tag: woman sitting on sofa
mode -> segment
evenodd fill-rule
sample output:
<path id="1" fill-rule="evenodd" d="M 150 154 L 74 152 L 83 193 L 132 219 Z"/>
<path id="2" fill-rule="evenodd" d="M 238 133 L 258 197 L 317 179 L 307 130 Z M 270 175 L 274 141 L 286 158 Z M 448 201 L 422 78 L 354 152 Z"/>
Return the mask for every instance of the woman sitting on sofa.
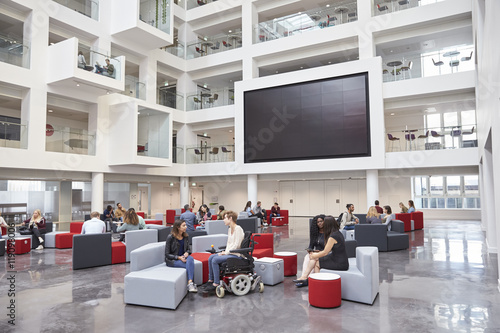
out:
<path id="1" fill-rule="evenodd" d="M 188 279 L 188 283 L 187 287 L 189 292 L 197 292 L 197 286 L 193 283 L 194 271 L 194 260 L 189 251 L 189 238 L 186 229 L 187 229 L 186 222 L 182 220 L 178 220 L 174 222 L 171 233 L 167 237 L 165 247 L 165 261 L 167 266 L 171 267 L 186 268 Z"/>
<path id="2" fill-rule="evenodd" d="M 45 218 L 41 214 L 40 209 L 35 209 L 31 218 L 24 221 L 24 225 L 19 228 L 19 232 L 23 235 L 28 235 L 33 234 L 39 239 L 40 245 L 35 249 L 39 250 L 44 248 L 42 244 L 44 241 L 40 234 L 45 234 L 46 230 L 46 222 Z"/>
<path id="3" fill-rule="evenodd" d="M 319 252 L 312 252 L 309 254 L 310 258 L 309 264 L 305 270 L 303 270 L 301 277 L 294 281 L 297 287 L 303 287 L 308 285 L 308 276 L 312 271 L 319 272 L 321 268 L 324 268 L 332 270 L 342 270 L 344 271 L 349 269 L 349 263 L 346 251 L 344 238 L 342 234 L 339 230 L 339 226 L 333 216 L 326 216 L 324 220 L 324 230 L 325 246 L 323 250 Z"/>
<path id="4" fill-rule="evenodd" d="M 302 271 L 306 270 L 310 260 L 309 254 L 315 252 L 319 252 L 323 250 L 325 245 L 324 232 L 324 223 L 325 215 L 321 214 L 314 217 L 311 224 L 310 233 L 310 242 L 308 247 L 306 250 L 307 252 L 304 258 Z"/>
<path id="5" fill-rule="evenodd" d="M 134 209 L 130 207 L 124 215 L 123 224 L 118 227 L 117 230 L 119 232 L 129 231 L 136 230 L 140 230 L 141 226 L 139 222 L 139 218 Z"/>
<path id="6" fill-rule="evenodd" d="M 416 211 L 413 200 L 409 200 L 408 203 L 409 204 L 408 213 L 411 213 Z"/>
<path id="7" fill-rule="evenodd" d="M 391 225 L 390 223 L 392 219 L 395 219 L 395 215 L 393 213 L 392 215 L 392 210 L 390 206 L 387 205 L 383 207 L 384 214 L 385 214 L 383 218 L 382 219 L 382 224 L 386 225 L 387 226 L 387 230 L 390 231 L 391 229 Z"/>
<path id="8" fill-rule="evenodd" d="M 401 213 L 408 213 L 408 208 L 403 204 L 405 203 L 401 202 L 400 201 L 399 206 L 401 210 Z"/>
<path id="9" fill-rule="evenodd" d="M 369 224 L 381 224 L 382 222 L 380 215 L 377 210 L 375 206 L 371 206 L 368 211 L 366 217 L 366 222 Z"/>

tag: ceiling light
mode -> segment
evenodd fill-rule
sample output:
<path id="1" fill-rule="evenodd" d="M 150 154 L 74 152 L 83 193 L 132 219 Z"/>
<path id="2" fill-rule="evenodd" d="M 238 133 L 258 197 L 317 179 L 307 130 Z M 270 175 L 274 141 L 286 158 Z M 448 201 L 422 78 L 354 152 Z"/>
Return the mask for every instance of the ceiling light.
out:
<path id="1" fill-rule="evenodd" d="M 328 64 L 331 64 L 331 61 L 329 61 Z"/>
<path id="2" fill-rule="evenodd" d="M 190 185 L 195 186 L 196 186 L 196 183 L 194 182 Z"/>
<path id="3" fill-rule="evenodd" d="M 168 81 L 165 81 L 164 84 L 164 86 L 168 86 L 169 85 Z"/>
<path id="4" fill-rule="evenodd" d="M 275 72 L 278 73 L 278 71 Z"/>
<path id="5" fill-rule="evenodd" d="M 230 33 L 232 33 L 232 30 L 227 31 Z"/>
<path id="6" fill-rule="evenodd" d="M 206 137 L 207 137 L 207 133 L 203 133 L 203 136 Z"/>
<path id="7" fill-rule="evenodd" d="M 206 83 L 202 86 L 205 88 L 207 88 L 207 84 Z"/>
<path id="8" fill-rule="evenodd" d="M 326 6 L 327 8 L 330 7 L 330 4 L 327 4 Z"/>
<path id="9" fill-rule="evenodd" d="M 305 67 L 301 66 L 300 69 L 303 69 Z"/>
<path id="10" fill-rule="evenodd" d="M 234 131 L 230 129 L 229 132 L 230 133 L 232 133 Z"/>
<path id="11" fill-rule="evenodd" d="M 393 116 L 396 114 L 394 113 L 389 114 L 392 116 Z"/>
<path id="12" fill-rule="evenodd" d="M 174 183 L 172 182 L 171 181 L 169 185 L 171 186 L 174 186 Z"/>
<path id="13" fill-rule="evenodd" d="M 108 94 L 109 96 L 110 92 L 108 89 L 106 93 L 107 94 Z"/>
<path id="14" fill-rule="evenodd" d="M 79 87 L 81 85 L 78 83 L 76 83 L 76 86 Z"/>
<path id="15" fill-rule="evenodd" d="M 50 109 L 49 108 L 48 112 L 51 113 L 54 111 Z"/>

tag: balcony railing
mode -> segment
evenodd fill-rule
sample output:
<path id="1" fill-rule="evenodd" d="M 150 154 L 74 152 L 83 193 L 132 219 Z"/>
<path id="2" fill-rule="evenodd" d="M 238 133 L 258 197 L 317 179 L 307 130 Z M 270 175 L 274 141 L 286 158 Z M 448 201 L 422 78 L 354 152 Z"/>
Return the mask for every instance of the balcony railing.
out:
<path id="1" fill-rule="evenodd" d="M 234 144 L 215 144 L 211 146 L 198 147 L 194 146 L 186 147 L 186 164 L 206 163 L 230 162 L 234 161 Z"/>
<path id="2" fill-rule="evenodd" d="M 162 90 L 161 87 L 158 91 L 157 99 L 157 104 L 183 111 L 184 109 L 184 97 L 183 95 L 166 90 Z"/>
<path id="3" fill-rule="evenodd" d="M 0 34 L 0 62 L 4 62 L 9 64 L 26 68 L 30 67 L 29 59 L 30 61 L 29 47 L 23 44 L 21 37 L 8 36 Z"/>
<path id="4" fill-rule="evenodd" d="M 98 52 L 87 48 L 79 44 L 79 51 L 81 51 L 83 55 L 79 55 L 78 67 L 84 70 L 90 71 L 95 73 L 101 75 L 118 80 L 122 79 L 121 78 L 121 63 L 119 59 L 110 57 L 103 52 Z M 84 57 L 85 64 L 80 60 L 80 56 Z M 105 62 L 108 58 L 111 66 L 110 66 Z M 89 63 L 86 59 L 90 59 Z"/>
<path id="5" fill-rule="evenodd" d="M 172 162 L 175 163 L 180 164 L 184 164 L 184 148 L 182 147 L 174 147 L 173 151 Z"/>
<path id="6" fill-rule="evenodd" d="M 389 58 L 383 58 L 383 78 L 384 82 L 388 82 L 415 78 L 426 77 L 441 75 L 474 70 L 475 66 L 473 55 L 474 46 L 461 46 L 459 47 L 453 47 L 435 52 L 423 54 L 403 54 L 396 57 L 392 56 Z"/>
<path id="7" fill-rule="evenodd" d="M 397 129 L 386 133 L 386 152 L 401 151 L 430 150 L 465 148 L 477 147 L 476 124 L 468 125 L 446 126 L 437 128 Z"/>
<path id="8" fill-rule="evenodd" d="M 188 93 L 186 99 L 186 107 L 187 111 L 191 111 L 205 109 L 222 106 L 230 105 L 234 104 L 234 89 L 227 87 L 220 89 L 212 89 L 207 91 Z"/>
<path id="9" fill-rule="evenodd" d="M 145 84 L 139 81 L 138 78 L 134 77 L 135 76 L 126 75 L 125 78 L 125 90 L 121 94 L 143 100 L 146 100 L 146 88 Z"/>
<path id="10" fill-rule="evenodd" d="M 185 48 L 184 44 L 181 43 L 177 41 L 175 41 L 173 45 L 168 46 L 161 48 L 163 49 L 167 52 L 175 56 L 179 57 L 183 59 L 185 58 L 185 52 L 184 48 Z"/>
<path id="11" fill-rule="evenodd" d="M 218 1 L 216 0 L 188 0 L 184 2 L 186 2 L 187 10 L 200 7 L 213 2 Z"/>
<path id="12" fill-rule="evenodd" d="M 170 33 L 170 13 L 171 5 L 170 7 L 171 0 L 148 0 L 140 2 L 140 12 L 139 19 L 144 22 L 166 33 Z"/>
<path id="13" fill-rule="evenodd" d="M 46 145 L 46 151 L 78 154 L 85 155 L 95 155 L 96 139 L 95 133 L 91 133 L 86 130 L 69 128 L 70 127 L 54 126 L 51 128 L 47 128 Z"/>
<path id="14" fill-rule="evenodd" d="M 22 124 L 3 121 L 0 121 L 0 147 L 16 148 L 27 149 L 27 126 Z"/>
<path id="15" fill-rule="evenodd" d="M 88 0 L 53 0 L 56 2 L 64 6 L 74 10 L 82 14 L 95 20 L 99 20 L 99 6 L 98 1 Z"/>
<path id="16" fill-rule="evenodd" d="M 222 52 L 242 47 L 242 41 L 241 32 L 236 32 L 236 33 L 225 35 L 227 34 L 221 34 L 213 36 L 206 37 L 206 40 L 198 40 L 187 44 L 187 48 L 186 59 L 191 59 L 205 56 Z"/>
<path id="17" fill-rule="evenodd" d="M 255 26 L 254 31 L 254 42 L 259 43 L 271 40 L 278 39 L 295 35 L 310 31 L 332 27 L 357 20 L 357 2 L 347 2 L 336 2 L 335 6 L 328 5 L 303 12 L 300 12 L 260 23 Z"/>
<path id="18" fill-rule="evenodd" d="M 375 17 L 376 16 L 403 10 L 415 7 L 423 6 L 440 2 L 446 0 L 404 0 L 383 1 L 375 1 L 374 6 L 373 12 Z"/>

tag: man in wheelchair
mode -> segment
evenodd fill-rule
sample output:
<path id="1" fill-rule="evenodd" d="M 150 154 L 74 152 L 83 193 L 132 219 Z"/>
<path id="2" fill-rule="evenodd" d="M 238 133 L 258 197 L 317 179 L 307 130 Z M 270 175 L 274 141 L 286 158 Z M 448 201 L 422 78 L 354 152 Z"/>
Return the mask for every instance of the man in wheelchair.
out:
<path id="1" fill-rule="evenodd" d="M 251 232 L 244 233 L 242 228 L 236 224 L 237 214 L 233 211 L 227 211 L 223 213 L 225 226 L 229 226 L 228 233 L 228 240 L 224 251 L 211 255 L 208 260 L 209 274 L 209 280 L 200 288 L 205 292 L 216 291 L 217 297 L 223 297 L 225 289 L 237 295 L 243 295 L 254 289 L 258 285 L 261 293 L 263 290 L 263 284 L 260 280 L 260 277 L 253 273 L 254 266 L 252 254 L 254 241 L 251 238 Z"/>

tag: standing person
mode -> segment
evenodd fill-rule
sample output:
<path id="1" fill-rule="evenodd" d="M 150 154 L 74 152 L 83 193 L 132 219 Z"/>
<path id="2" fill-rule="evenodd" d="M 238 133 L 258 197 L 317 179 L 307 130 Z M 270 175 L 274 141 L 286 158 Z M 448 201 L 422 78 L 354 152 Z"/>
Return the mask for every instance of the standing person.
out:
<path id="1" fill-rule="evenodd" d="M 187 231 L 194 231 L 194 225 L 196 220 L 196 216 L 192 211 L 191 213 L 189 204 L 185 204 L 184 207 L 185 212 L 180 215 L 180 220 L 182 220 L 186 222 L 187 227 Z"/>
<path id="2" fill-rule="evenodd" d="M 224 215 L 224 225 L 229 226 L 228 233 L 228 238 L 225 251 L 210 256 L 208 260 L 209 274 L 209 278 L 207 282 L 204 286 L 204 291 L 206 292 L 215 290 L 220 283 L 220 264 L 227 261 L 230 258 L 239 258 L 240 254 L 236 253 L 232 255 L 230 251 L 241 248 L 241 243 L 244 238 L 244 232 L 240 225 L 236 225 L 237 215 L 234 211 L 226 211 Z"/>
<path id="3" fill-rule="evenodd" d="M 197 292 L 197 286 L 193 283 L 194 273 L 194 260 L 189 250 L 189 237 L 186 231 L 187 227 L 186 222 L 182 220 L 178 220 L 174 222 L 171 233 L 167 237 L 165 247 L 165 261 L 167 266 L 172 267 L 186 268 L 188 279 L 188 283 L 187 287 L 189 292 Z"/>
<path id="4" fill-rule="evenodd" d="M 99 219 L 100 215 L 99 212 L 95 211 L 90 214 L 91 219 L 84 222 L 82 229 L 81 234 L 90 234 L 105 233 L 106 231 L 106 227 L 105 223 L 101 220 Z"/>
<path id="5" fill-rule="evenodd" d="M 127 210 L 120 204 L 122 203 L 117 203 L 117 209 L 116 207 L 114 214 L 116 219 L 117 218 L 119 220 L 123 220 L 123 218 Z"/>
<path id="6" fill-rule="evenodd" d="M 401 213 L 406 213 L 408 212 L 408 208 L 407 208 L 402 201 L 401 203 L 400 201 L 399 206 L 401 210 Z"/>
<path id="7" fill-rule="evenodd" d="M 223 214 L 225 210 L 225 207 L 223 205 L 219 205 L 219 211 L 217 215 L 217 220 L 223 220 L 224 218 L 224 214 Z"/>
<path id="8" fill-rule="evenodd" d="M 366 222 L 369 224 L 381 224 L 382 222 L 379 214 L 375 206 L 371 206 L 368 211 L 366 217 Z"/>
<path id="9" fill-rule="evenodd" d="M 379 200 L 375 200 L 374 205 L 375 203 L 375 207 L 378 213 L 381 214 L 383 213 L 383 208 L 379 206 Z"/>
<path id="10" fill-rule="evenodd" d="M 347 204 L 346 207 L 347 210 L 342 214 L 341 222 L 340 226 L 340 230 L 354 230 L 354 226 L 359 223 L 359 219 L 353 214 L 354 210 L 354 205 L 352 204 Z"/>
<path id="11" fill-rule="evenodd" d="M 387 226 L 387 230 L 390 231 L 391 229 L 391 225 L 390 223 L 392 219 L 395 219 L 395 215 L 393 213 L 392 215 L 392 210 L 390 206 L 386 205 L 385 207 L 384 205 L 384 212 L 385 216 L 382 219 L 382 224 L 386 225 Z"/>
<path id="12" fill-rule="evenodd" d="M 309 254 L 315 252 L 319 252 L 323 250 L 325 245 L 324 230 L 324 223 L 325 215 L 321 214 L 314 217 L 311 224 L 310 233 L 310 242 L 308 247 L 306 250 L 307 252 L 304 258 L 302 272 L 303 272 L 307 269 L 310 259 Z"/>
<path id="13" fill-rule="evenodd" d="M 345 247 L 345 240 L 333 216 L 326 216 L 324 220 L 324 230 L 325 246 L 323 250 L 319 252 L 312 252 L 309 254 L 310 258 L 308 265 L 300 277 L 300 278 L 294 281 L 297 287 L 303 287 L 308 285 L 308 276 L 312 271 L 319 272 L 321 268 L 324 268 L 332 270 L 340 270 L 344 271 L 349 269 L 349 263 Z"/>
<path id="14" fill-rule="evenodd" d="M 201 230 L 205 229 L 205 223 L 206 221 L 211 219 L 211 214 L 210 210 L 206 204 L 202 204 L 200 207 L 198 212 L 196 216 L 197 222 L 197 223 L 201 225 L 196 228 L 197 230 L 201 229 Z"/>
<path id="15" fill-rule="evenodd" d="M 40 245 L 35 249 L 40 250 L 44 248 L 42 244 L 44 241 L 40 234 L 46 234 L 46 222 L 45 218 L 41 214 L 40 209 L 35 209 L 31 218 L 24 221 L 24 225 L 19 228 L 19 232 L 23 235 L 28 235 L 33 234 L 39 239 Z"/>
<path id="16" fill-rule="evenodd" d="M 409 200 L 408 203 L 409 204 L 408 213 L 411 213 L 416 211 L 413 200 Z"/>
<path id="17" fill-rule="evenodd" d="M 269 225 L 267 224 L 266 215 L 266 210 L 261 207 L 261 201 L 257 201 L 256 207 L 255 205 L 252 210 L 253 214 L 252 216 L 255 216 L 261 219 L 263 225 L 265 226 Z"/>

